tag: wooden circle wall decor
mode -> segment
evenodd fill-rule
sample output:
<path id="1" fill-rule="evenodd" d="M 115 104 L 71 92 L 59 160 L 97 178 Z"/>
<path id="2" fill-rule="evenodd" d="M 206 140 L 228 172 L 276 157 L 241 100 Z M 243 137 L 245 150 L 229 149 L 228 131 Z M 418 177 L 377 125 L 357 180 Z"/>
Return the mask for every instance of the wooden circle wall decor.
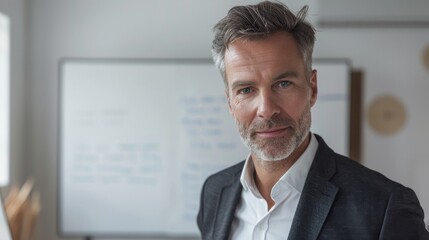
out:
<path id="1" fill-rule="evenodd" d="M 429 43 L 424 50 L 423 52 L 422 59 L 424 67 L 429 71 Z"/>
<path id="2" fill-rule="evenodd" d="M 402 129 L 405 124 L 406 120 L 406 111 L 404 106 L 400 100 L 393 96 L 389 95 L 385 95 L 378 97 L 370 104 L 368 114 L 368 120 L 370 125 L 374 131 L 382 135 L 391 135 L 397 132 Z"/>

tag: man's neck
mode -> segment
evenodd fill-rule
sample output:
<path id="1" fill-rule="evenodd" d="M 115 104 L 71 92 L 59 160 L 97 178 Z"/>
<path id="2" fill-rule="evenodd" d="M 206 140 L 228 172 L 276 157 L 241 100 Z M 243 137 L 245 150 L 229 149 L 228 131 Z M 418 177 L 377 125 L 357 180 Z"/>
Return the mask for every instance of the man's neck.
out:
<path id="1" fill-rule="evenodd" d="M 310 132 L 306 138 L 296 150 L 287 158 L 282 160 L 276 161 L 266 161 L 257 159 L 252 156 L 254 166 L 255 170 L 254 175 L 254 180 L 257 187 L 262 196 L 266 200 L 268 207 L 268 211 L 273 205 L 274 207 L 274 202 L 271 197 L 271 191 L 273 187 L 278 181 L 292 166 L 299 158 L 304 152 L 308 146 L 310 141 Z"/>

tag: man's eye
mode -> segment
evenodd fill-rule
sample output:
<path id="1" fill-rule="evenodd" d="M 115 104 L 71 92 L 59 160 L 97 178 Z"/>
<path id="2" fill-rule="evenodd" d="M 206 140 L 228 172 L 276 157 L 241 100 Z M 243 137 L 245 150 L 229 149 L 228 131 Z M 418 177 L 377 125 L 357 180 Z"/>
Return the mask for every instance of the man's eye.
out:
<path id="1" fill-rule="evenodd" d="M 252 89 L 250 87 L 246 87 L 246 88 L 241 89 L 237 92 L 240 94 L 248 94 L 252 92 Z"/>
<path id="2" fill-rule="evenodd" d="M 278 86 L 282 88 L 284 88 L 288 87 L 291 83 L 290 81 L 282 81 L 278 83 Z"/>

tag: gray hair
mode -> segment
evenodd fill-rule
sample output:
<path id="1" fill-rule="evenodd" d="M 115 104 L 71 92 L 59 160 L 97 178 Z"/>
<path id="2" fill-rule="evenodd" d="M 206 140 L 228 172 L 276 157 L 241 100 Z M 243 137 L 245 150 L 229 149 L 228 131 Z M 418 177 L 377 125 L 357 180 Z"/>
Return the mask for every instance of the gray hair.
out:
<path id="1" fill-rule="evenodd" d="M 265 1 L 255 5 L 239 6 L 231 8 L 226 16 L 222 19 L 214 26 L 213 30 L 215 34 L 212 47 L 212 54 L 215 64 L 220 71 L 227 89 L 228 83 L 226 79 L 225 66 L 224 62 L 225 52 L 229 44 L 238 39 L 245 39 L 252 40 L 265 38 L 271 34 L 281 31 L 289 32 L 297 42 L 299 50 L 302 55 L 305 67 L 308 74 L 312 72 L 312 55 L 315 38 L 315 30 L 313 26 L 305 20 L 309 6 L 304 6 L 296 15 L 290 11 L 286 5 L 275 2 Z"/>

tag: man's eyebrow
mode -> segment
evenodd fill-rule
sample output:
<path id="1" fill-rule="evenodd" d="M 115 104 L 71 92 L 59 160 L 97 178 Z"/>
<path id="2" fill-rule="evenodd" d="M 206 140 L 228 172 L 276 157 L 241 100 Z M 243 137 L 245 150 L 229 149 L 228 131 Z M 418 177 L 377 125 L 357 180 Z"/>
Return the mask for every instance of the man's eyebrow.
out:
<path id="1" fill-rule="evenodd" d="M 298 76 L 297 72 L 295 71 L 288 71 L 283 73 L 282 73 L 277 76 L 273 78 L 273 82 L 274 81 L 286 78 L 297 78 Z"/>
<path id="2" fill-rule="evenodd" d="M 232 83 L 231 88 L 232 90 L 235 89 L 239 87 L 246 86 L 251 86 L 256 84 L 252 81 L 244 80 L 240 80 L 238 81 L 234 81 L 236 82 Z"/>

